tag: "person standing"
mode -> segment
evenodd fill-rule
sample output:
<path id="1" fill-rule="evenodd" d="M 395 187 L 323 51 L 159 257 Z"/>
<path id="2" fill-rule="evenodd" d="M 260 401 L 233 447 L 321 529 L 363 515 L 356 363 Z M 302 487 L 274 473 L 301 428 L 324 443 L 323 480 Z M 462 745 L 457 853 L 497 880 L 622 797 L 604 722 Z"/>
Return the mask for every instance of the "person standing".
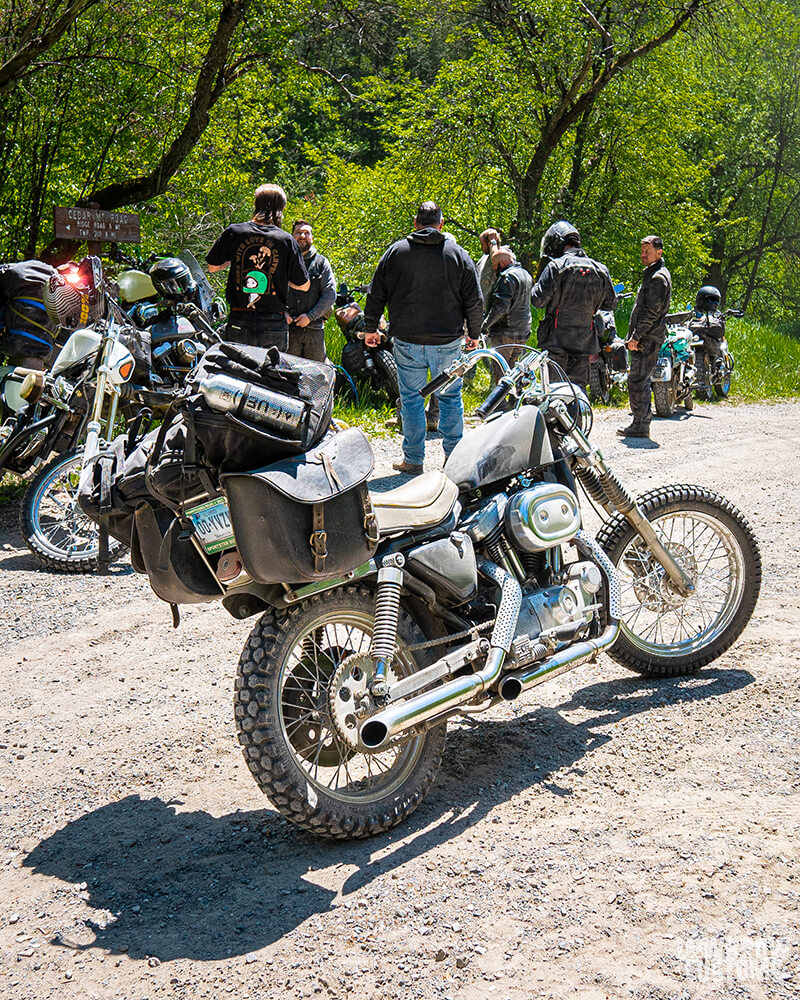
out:
<path id="1" fill-rule="evenodd" d="M 321 362 L 325 362 L 324 322 L 331 313 L 336 296 L 335 276 L 331 264 L 314 246 L 312 225 L 304 220 L 298 220 L 293 223 L 292 235 L 300 248 L 309 277 L 310 287 L 306 292 L 290 286 L 287 301 L 289 317 L 289 354 Z"/>
<path id="2" fill-rule="evenodd" d="M 494 280 L 491 285 L 482 329 L 488 336 L 490 346 L 502 353 L 511 366 L 522 354 L 531 330 L 531 294 L 533 279 L 529 272 L 521 265 L 508 247 L 502 247 L 492 258 L 492 266 L 494 270 Z"/>
<path id="3" fill-rule="evenodd" d="M 669 311 L 672 285 L 671 276 L 663 260 L 663 241 L 659 236 L 651 235 L 642 239 L 640 254 L 644 272 L 631 315 L 626 345 L 630 352 L 630 367 L 628 381 L 630 405 L 633 418 L 630 424 L 617 430 L 618 436 L 648 438 L 651 419 L 651 376 L 666 335 L 666 317 Z"/>
<path id="4" fill-rule="evenodd" d="M 483 303 L 475 267 L 465 250 L 442 234 L 443 218 L 441 210 L 434 202 L 423 202 L 416 212 L 413 232 L 391 245 L 382 256 L 370 285 L 365 306 L 365 341 L 369 347 L 379 344 L 378 323 L 386 306 L 394 344 L 402 406 L 403 459 L 393 467 L 403 473 L 417 475 L 423 471 L 426 427 L 424 401 L 419 392 L 428 380 L 427 371 L 436 376 L 459 357 L 465 319 L 467 324 L 466 345 L 469 350 L 476 348 L 481 324 Z M 463 435 L 463 405 L 460 379 L 445 389 L 438 393 L 440 408 L 439 424 L 446 459 Z"/>
<path id="5" fill-rule="evenodd" d="M 616 307 L 617 299 L 607 267 L 591 258 L 581 249 L 580 234 L 574 226 L 565 220 L 559 220 L 544 233 L 541 245 L 541 257 L 549 259 L 531 291 L 532 306 L 546 309 L 537 331 L 538 348 L 547 350 L 549 358 L 561 367 L 569 380 L 584 388 L 589 382 L 590 355 L 599 353 L 599 344 L 593 321 L 595 313 L 600 309 L 611 310 Z"/>
<path id="6" fill-rule="evenodd" d="M 210 272 L 230 268 L 225 293 L 229 308 L 229 317 L 225 332 L 226 339 L 251 346 L 266 347 L 274 346 L 285 352 L 288 346 L 287 299 L 290 288 L 306 292 L 311 286 L 301 250 L 292 236 L 281 228 L 287 195 L 279 185 L 263 184 L 254 193 L 254 215 L 249 222 L 233 224 L 226 228 L 206 256 Z"/>

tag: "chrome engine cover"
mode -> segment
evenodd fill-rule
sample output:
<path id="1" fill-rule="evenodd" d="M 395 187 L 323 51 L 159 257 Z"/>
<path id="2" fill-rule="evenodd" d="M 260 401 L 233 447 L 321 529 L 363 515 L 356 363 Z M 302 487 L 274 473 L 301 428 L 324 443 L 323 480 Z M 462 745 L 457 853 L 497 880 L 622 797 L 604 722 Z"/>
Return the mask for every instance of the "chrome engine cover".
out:
<path id="1" fill-rule="evenodd" d="M 581 526 L 581 514 L 578 498 L 569 488 L 557 484 L 541 483 L 519 492 L 512 497 L 505 512 L 505 527 L 513 545 L 525 552 L 543 552 L 572 539 Z"/>

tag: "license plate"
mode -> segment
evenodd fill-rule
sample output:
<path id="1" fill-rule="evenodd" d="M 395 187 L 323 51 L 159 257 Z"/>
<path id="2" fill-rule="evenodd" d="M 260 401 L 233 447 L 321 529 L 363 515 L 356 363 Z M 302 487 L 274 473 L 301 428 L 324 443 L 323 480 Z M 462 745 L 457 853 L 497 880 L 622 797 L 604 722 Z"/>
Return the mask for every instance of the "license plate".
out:
<path id="1" fill-rule="evenodd" d="M 187 510 L 187 514 L 192 522 L 201 544 L 207 553 L 211 554 L 235 547 L 235 539 L 231 525 L 229 508 L 225 498 L 219 498 Z"/>

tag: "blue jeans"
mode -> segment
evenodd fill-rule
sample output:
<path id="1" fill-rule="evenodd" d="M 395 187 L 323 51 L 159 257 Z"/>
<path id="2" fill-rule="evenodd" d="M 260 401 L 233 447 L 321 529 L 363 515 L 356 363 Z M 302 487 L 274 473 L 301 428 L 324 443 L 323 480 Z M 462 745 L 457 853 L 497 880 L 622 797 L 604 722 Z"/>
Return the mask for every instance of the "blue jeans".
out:
<path id="1" fill-rule="evenodd" d="M 395 340 L 393 351 L 397 364 L 402 416 L 403 442 L 403 457 L 409 464 L 422 465 L 424 460 L 426 425 L 424 402 L 418 391 L 428 382 L 428 368 L 432 378 L 452 363 L 461 353 L 460 338 L 449 343 L 436 345 L 421 345 Z M 439 429 L 442 435 L 445 455 L 449 454 L 463 435 L 463 404 L 461 392 L 462 382 L 459 378 L 447 388 L 436 393 L 440 404 Z"/>

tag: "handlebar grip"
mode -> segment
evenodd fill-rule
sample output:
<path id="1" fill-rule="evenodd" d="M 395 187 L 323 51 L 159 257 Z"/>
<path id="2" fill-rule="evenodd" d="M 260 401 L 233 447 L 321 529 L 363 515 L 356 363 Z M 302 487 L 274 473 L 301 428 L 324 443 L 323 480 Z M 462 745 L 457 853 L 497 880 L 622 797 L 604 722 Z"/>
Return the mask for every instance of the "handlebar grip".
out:
<path id="1" fill-rule="evenodd" d="M 419 390 L 420 394 L 423 398 L 426 398 L 436 391 L 444 386 L 451 379 L 451 375 L 446 370 L 436 376 L 421 389 Z"/>
<path id="2" fill-rule="evenodd" d="M 492 389 L 487 397 L 481 405 L 476 409 L 475 413 L 479 418 L 484 419 L 496 410 L 508 394 L 510 392 L 511 386 L 500 381 L 496 387 Z"/>

